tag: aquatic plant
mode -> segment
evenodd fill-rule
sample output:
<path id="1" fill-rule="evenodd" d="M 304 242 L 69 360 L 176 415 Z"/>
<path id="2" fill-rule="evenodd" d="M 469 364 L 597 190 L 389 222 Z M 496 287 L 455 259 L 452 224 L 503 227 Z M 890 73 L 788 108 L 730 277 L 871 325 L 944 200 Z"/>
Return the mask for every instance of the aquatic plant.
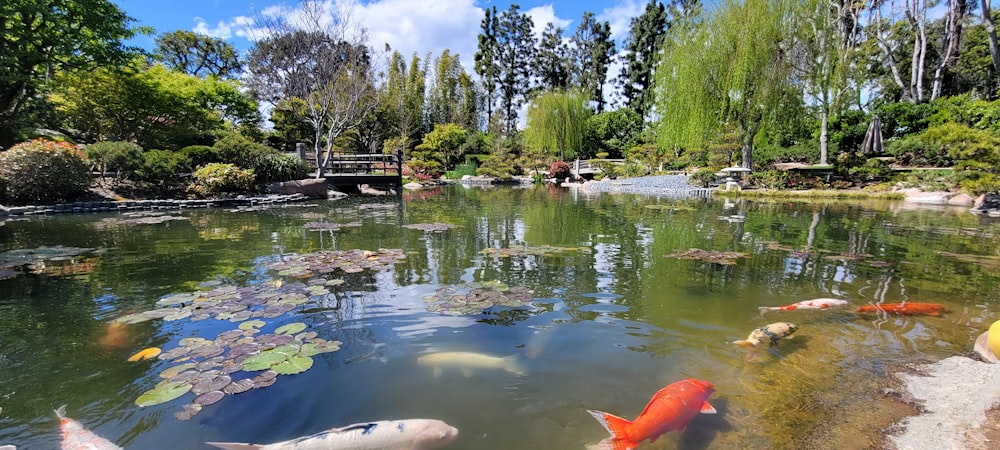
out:
<path id="1" fill-rule="evenodd" d="M 686 250 L 678 250 L 673 253 L 664 256 L 673 258 L 690 260 L 699 259 L 708 263 L 723 265 L 735 265 L 738 258 L 746 258 L 750 255 L 740 252 L 734 252 L 710 251 L 694 248 Z"/>

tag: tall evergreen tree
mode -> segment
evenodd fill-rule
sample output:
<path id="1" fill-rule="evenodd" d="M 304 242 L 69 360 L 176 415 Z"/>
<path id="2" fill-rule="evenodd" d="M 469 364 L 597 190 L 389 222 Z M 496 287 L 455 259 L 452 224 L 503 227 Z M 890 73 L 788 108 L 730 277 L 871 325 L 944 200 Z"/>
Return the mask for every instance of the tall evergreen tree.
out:
<path id="1" fill-rule="evenodd" d="M 506 133 L 513 133 L 516 129 L 518 111 L 530 90 L 536 48 L 533 33 L 533 20 L 525 13 L 521 13 L 519 4 L 511 4 L 508 9 L 500 13 L 496 35 L 496 41 L 499 49 L 497 61 L 498 67 L 498 88 L 500 92 L 500 104 L 503 109 Z"/>
<path id="2" fill-rule="evenodd" d="M 433 77 L 429 86 L 426 105 L 428 125 L 432 128 L 436 125 L 451 123 L 458 124 L 468 130 L 478 130 L 479 122 L 478 94 L 471 77 L 462 68 L 459 55 L 453 54 L 447 49 L 435 60 Z"/>
<path id="3" fill-rule="evenodd" d="M 569 85 L 570 79 L 570 65 L 569 48 L 562 38 L 563 29 L 557 27 L 550 21 L 542 34 L 539 44 L 536 62 L 538 70 L 539 84 L 538 88 L 542 90 L 566 89 Z"/>
<path id="4" fill-rule="evenodd" d="M 647 4 L 644 13 L 631 21 L 630 34 L 625 44 L 624 63 L 620 73 L 620 80 L 623 84 L 622 92 L 627 106 L 645 118 L 653 103 L 653 74 L 658 59 L 658 53 L 661 48 L 667 28 L 667 14 L 665 6 L 657 0 L 652 0 Z"/>
<path id="5" fill-rule="evenodd" d="M 575 84 L 581 87 L 590 101 L 596 102 L 598 112 L 602 112 L 605 106 L 604 93 L 604 86 L 611 59 L 615 52 L 615 43 L 611 37 L 610 24 L 606 21 L 601 23 L 596 20 L 592 12 L 585 12 L 582 20 L 571 40 L 572 45 L 571 54 L 573 61 L 571 65 L 573 72 L 572 76 Z"/>
<path id="6" fill-rule="evenodd" d="M 214 76 L 222 78 L 231 78 L 239 75 L 242 69 L 242 64 L 237 50 L 229 43 L 221 39 L 184 30 L 176 30 L 157 37 L 155 41 L 157 48 L 153 56 L 158 60 L 162 61 L 166 66 L 176 71 L 196 76 Z"/>
<path id="7" fill-rule="evenodd" d="M 481 23 L 481 31 L 478 37 L 478 50 L 474 57 L 475 71 L 479 76 L 485 92 L 485 103 L 488 123 L 493 114 L 494 101 L 496 96 L 497 82 L 499 74 L 499 68 L 498 61 L 500 48 L 497 39 L 497 30 L 499 25 L 497 10 L 495 6 L 486 9 L 485 16 Z"/>

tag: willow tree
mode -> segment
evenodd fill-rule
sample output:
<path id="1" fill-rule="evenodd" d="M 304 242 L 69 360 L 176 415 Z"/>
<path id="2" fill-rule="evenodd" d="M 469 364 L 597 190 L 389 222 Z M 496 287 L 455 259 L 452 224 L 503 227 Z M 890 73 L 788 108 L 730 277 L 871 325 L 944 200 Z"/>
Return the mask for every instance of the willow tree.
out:
<path id="1" fill-rule="evenodd" d="M 551 154 L 563 160 L 574 157 L 581 150 L 588 119 L 592 112 L 587 106 L 588 96 L 578 91 L 551 91 L 538 94 L 530 103 L 527 113 L 527 121 L 524 133 L 524 144 L 530 149 Z"/>
<path id="2" fill-rule="evenodd" d="M 765 124 L 772 120 L 791 82 L 791 74 L 787 51 L 791 44 L 786 39 L 794 34 L 787 28 L 795 25 L 790 16 L 790 0 L 726 0 L 703 21 L 689 30 L 679 26 L 670 30 L 664 45 L 664 57 L 656 72 L 657 100 L 661 115 L 657 124 L 659 144 L 667 148 L 696 148 L 704 146 L 708 137 L 726 127 L 735 127 L 739 133 L 743 167 L 752 168 L 754 139 Z"/>

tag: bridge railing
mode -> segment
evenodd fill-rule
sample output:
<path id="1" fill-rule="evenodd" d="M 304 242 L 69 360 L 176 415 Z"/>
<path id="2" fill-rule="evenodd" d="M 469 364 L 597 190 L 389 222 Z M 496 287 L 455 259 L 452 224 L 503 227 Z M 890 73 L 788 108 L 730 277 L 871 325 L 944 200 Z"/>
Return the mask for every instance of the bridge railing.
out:
<path id="1" fill-rule="evenodd" d="M 397 154 L 346 154 L 338 155 L 332 155 L 325 169 L 327 175 L 347 174 L 352 175 L 382 175 L 389 176 L 393 175 L 400 176 L 402 172 L 401 167 L 401 160 Z"/>

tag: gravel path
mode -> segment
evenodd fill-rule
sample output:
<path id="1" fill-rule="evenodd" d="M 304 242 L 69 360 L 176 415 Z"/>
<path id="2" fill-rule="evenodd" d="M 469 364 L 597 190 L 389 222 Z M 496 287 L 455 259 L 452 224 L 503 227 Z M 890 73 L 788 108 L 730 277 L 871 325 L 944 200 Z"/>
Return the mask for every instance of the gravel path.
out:
<path id="1" fill-rule="evenodd" d="M 582 186 L 585 191 L 592 192 L 627 193 L 670 197 L 709 196 L 712 189 L 697 187 L 689 184 L 687 175 L 661 175 L 603 181 L 589 181 Z"/>

